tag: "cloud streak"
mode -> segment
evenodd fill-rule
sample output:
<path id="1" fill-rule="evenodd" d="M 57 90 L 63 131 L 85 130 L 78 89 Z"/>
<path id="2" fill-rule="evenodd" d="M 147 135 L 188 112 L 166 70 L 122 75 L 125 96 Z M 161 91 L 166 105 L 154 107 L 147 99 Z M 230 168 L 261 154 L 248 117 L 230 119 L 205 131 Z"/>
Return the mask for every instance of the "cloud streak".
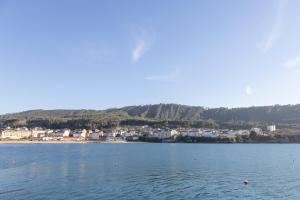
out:
<path id="1" fill-rule="evenodd" d="M 154 41 L 154 35 L 153 31 L 151 32 L 140 28 L 136 30 L 133 35 L 134 40 L 134 44 L 131 53 L 132 61 L 136 63 L 140 60 L 145 53 L 151 48 Z"/>
<path id="2" fill-rule="evenodd" d="M 289 69 L 297 67 L 299 67 L 300 63 L 300 55 L 299 53 L 296 57 L 290 60 L 286 61 L 283 65 L 285 68 L 289 68 Z"/>
<path id="3" fill-rule="evenodd" d="M 138 62 L 144 53 L 145 53 L 146 49 L 146 43 L 144 39 L 141 39 L 137 41 L 135 46 L 133 50 L 132 51 L 132 59 L 134 62 Z"/>
<path id="4" fill-rule="evenodd" d="M 253 94 L 253 90 L 251 86 L 249 85 L 248 85 L 245 90 L 246 94 L 246 95 L 251 96 Z"/>
<path id="5" fill-rule="evenodd" d="M 257 45 L 262 54 L 266 54 L 273 46 L 276 41 L 280 37 L 282 25 L 283 18 L 284 12 L 287 2 L 287 0 L 279 0 L 279 3 L 277 13 L 274 19 L 273 26 L 270 33 L 264 42 L 263 42 Z"/>
<path id="6" fill-rule="evenodd" d="M 178 69 L 175 70 L 167 74 L 163 75 L 156 75 L 144 77 L 145 80 L 152 81 L 156 81 L 171 82 L 177 80 L 179 76 L 180 72 L 180 70 Z"/>

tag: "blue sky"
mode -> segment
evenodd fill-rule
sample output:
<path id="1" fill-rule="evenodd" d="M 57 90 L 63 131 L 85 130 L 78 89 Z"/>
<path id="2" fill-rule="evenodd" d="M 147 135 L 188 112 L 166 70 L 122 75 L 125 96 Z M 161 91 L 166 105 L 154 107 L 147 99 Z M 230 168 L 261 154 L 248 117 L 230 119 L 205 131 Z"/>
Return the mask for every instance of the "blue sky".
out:
<path id="1" fill-rule="evenodd" d="M 25 0 L 12 0 L 6 1 L 0 0 L 0 88 L 1 94 L 0 113 L 14 112 L 32 109 L 55 109 L 59 108 L 72 109 L 101 109 L 131 105 L 163 103 L 175 103 L 213 107 L 234 107 L 300 103 L 300 28 L 299 24 L 300 18 L 300 0 L 211 0 L 198 1 L 168 0 L 164 1 L 156 0 L 147 1 L 135 0 L 82 1 L 68 0 Z"/>

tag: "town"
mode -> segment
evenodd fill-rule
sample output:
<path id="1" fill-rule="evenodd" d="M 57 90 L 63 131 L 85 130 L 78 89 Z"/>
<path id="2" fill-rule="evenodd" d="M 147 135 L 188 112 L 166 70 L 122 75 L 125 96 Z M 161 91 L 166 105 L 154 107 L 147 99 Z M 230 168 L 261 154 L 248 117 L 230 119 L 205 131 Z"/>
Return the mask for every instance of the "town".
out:
<path id="1" fill-rule="evenodd" d="M 154 128 L 147 125 L 143 126 L 137 126 L 121 128 L 121 127 L 103 131 L 98 129 L 94 130 L 80 129 L 75 130 L 65 129 L 51 130 L 53 129 L 46 129 L 39 127 L 31 128 L 23 127 L 15 128 L 7 127 L 1 130 L 1 140 L 19 140 L 42 141 L 67 141 L 74 142 L 78 141 L 111 142 L 176 142 L 180 141 L 187 142 L 192 141 L 193 138 L 208 139 L 202 141 L 218 141 L 216 140 L 232 141 L 236 138 L 241 137 L 248 137 L 252 134 L 259 136 L 269 136 L 276 131 L 276 125 L 269 125 L 264 129 L 255 127 L 249 130 L 240 130 L 218 129 L 207 129 L 201 128 L 197 129 L 177 128 L 179 129 L 159 128 Z M 183 139 L 185 140 L 179 140 L 179 138 Z M 213 139 L 215 140 L 208 140 Z"/>

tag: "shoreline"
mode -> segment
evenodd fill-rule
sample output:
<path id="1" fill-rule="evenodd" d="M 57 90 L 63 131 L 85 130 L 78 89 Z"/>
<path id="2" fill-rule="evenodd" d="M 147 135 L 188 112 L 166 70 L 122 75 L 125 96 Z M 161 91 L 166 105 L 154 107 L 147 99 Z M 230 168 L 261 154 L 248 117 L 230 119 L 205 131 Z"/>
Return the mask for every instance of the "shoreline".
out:
<path id="1" fill-rule="evenodd" d="M 136 142 L 118 141 L 38 141 L 20 140 L 3 140 L 5 141 L 0 141 L 0 145 L 3 144 L 123 144 L 140 143 L 144 143 L 142 142 Z"/>
<path id="2" fill-rule="evenodd" d="M 54 141 L 44 141 L 32 140 L 34 141 L 26 140 L 0 140 L 0 145 L 3 144 L 144 144 L 148 143 L 159 144 L 300 144 L 300 142 L 153 142 L 133 141 L 86 141 L 78 141 L 72 140 L 58 141 L 52 140 Z"/>

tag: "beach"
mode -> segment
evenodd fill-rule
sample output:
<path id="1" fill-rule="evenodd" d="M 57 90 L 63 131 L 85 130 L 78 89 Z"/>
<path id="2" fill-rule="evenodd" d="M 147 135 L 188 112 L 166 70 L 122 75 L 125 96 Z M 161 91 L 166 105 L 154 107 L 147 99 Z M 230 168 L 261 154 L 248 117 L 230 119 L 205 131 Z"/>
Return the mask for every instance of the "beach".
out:
<path id="1" fill-rule="evenodd" d="M 133 143 L 137 143 L 137 142 L 119 141 L 98 141 L 80 140 L 47 140 L 49 141 L 35 140 L 0 140 L 0 145 L 3 144 L 120 144 Z"/>

